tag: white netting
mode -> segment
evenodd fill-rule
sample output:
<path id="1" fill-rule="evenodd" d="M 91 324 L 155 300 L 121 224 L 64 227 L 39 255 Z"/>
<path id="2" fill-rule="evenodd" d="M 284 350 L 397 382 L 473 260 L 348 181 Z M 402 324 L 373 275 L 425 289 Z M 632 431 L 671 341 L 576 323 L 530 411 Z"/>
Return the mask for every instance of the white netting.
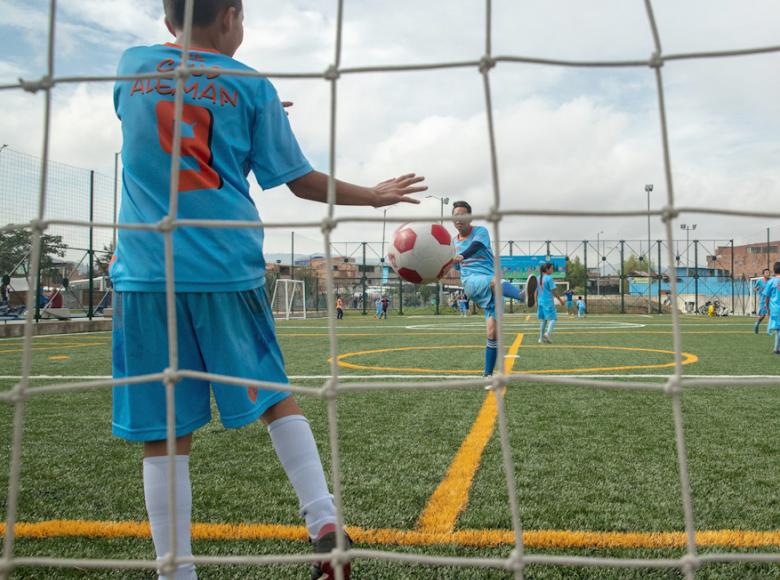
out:
<path id="1" fill-rule="evenodd" d="M 322 228 L 326 261 L 332 258 L 331 234 L 339 223 L 379 221 L 383 218 L 347 217 L 334 219 L 337 91 L 339 76 L 349 74 L 476 67 L 482 76 L 488 125 L 494 201 L 489 212 L 472 216 L 492 223 L 494 242 L 500 245 L 500 223 L 505 216 L 631 217 L 658 216 L 664 221 L 669 265 L 673 263 L 672 222 L 683 213 L 715 214 L 779 219 L 780 213 L 676 206 L 667 129 L 662 66 L 673 61 L 742 56 L 780 51 L 780 46 L 680 54 L 663 54 L 651 0 L 644 1 L 655 50 L 647 59 L 584 61 L 493 55 L 491 45 L 491 0 L 486 0 L 485 52 L 478 60 L 407 65 L 341 68 L 343 0 L 338 2 L 334 63 L 323 73 L 273 73 L 219 70 L 218 74 L 328 80 L 331 88 L 330 117 L 328 205 L 326 217 L 320 221 L 289 223 L 265 223 L 206 220 L 177 220 L 182 107 L 185 81 L 193 69 L 188 67 L 193 0 L 186 1 L 184 40 L 181 65 L 173 72 L 126 77 L 122 79 L 169 78 L 177 82 L 169 215 L 158 224 L 117 226 L 126 229 L 157 231 L 164 233 L 169 355 L 169 367 L 160 373 L 122 380 L 104 380 L 30 387 L 35 289 L 28 289 L 21 379 L 13 389 L 0 395 L 0 399 L 15 406 L 4 546 L 0 567 L 0 578 L 7 578 L 16 566 L 47 566 L 73 568 L 157 569 L 156 561 L 120 560 L 90 560 L 14 557 L 14 548 L 25 404 L 32 396 L 161 380 L 166 386 L 168 410 L 168 453 L 171 471 L 175 471 L 174 384 L 187 376 L 221 383 L 289 391 L 326 400 L 328 411 L 332 482 L 339 528 L 344 526 L 337 412 L 339 394 L 359 390 L 485 388 L 485 379 L 426 382 L 376 382 L 340 384 L 335 316 L 329 316 L 331 376 L 320 389 L 277 384 L 182 370 L 178 364 L 173 276 L 173 231 L 180 226 L 227 228 Z M 699 565 L 710 562 L 780 562 L 780 554 L 768 553 L 698 555 L 697 551 L 681 405 L 683 387 L 733 385 L 728 378 L 687 379 L 682 377 L 680 315 L 672 308 L 675 366 L 665 385 L 524 374 L 495 374 L 489 386 L 496 399 L 500 442 L 515 542 L 510 558 L 466 558 L 431 556 L 346 548 L 342 536 L 331 557 L 335 563 L 357 558 L 436 565 L 498 568 L 511 571 L 520 579 L 527 564 L 679 569 L 688 578 L 693 578 Z M 687 545 L 686 555 L 673 559 L 627 559 L 525 554 L 502 390 L 515 377 L 527 382 L 550 383 L 633 390 L 655 390 L 671 398 Z M 521 63 L 573 67 L 650 67 L 654 72 L 657 89 L 667 201 L 661 210 L 590 211 L 572 210 L 502 210 L 491 98 L 490 72 L 498 63 Z M 51 112 L 51 90 L 56 84 L 92 81 L 115 81 L 117 77 L 89 76 L 55 77 L 54 46 L 57 1 L 50 0 L 47 72 L 41 79 L 0 86 L 0 90 L 44 91 L 44 140 L 37 218 L 29 223 L 5 226 L 2 231 L 29 227 L 32 233 L 33 278 L 38 275 L 41 234 L 52 225 L 90 226 L 90 221 L 44 220 Z M 160 571 L 170 573 L 178 563 L 193 562 L 199 565 L 253 564 L 258 565 L 310 562 L 318 557 L 312 554 L 298 555 L 176 558 L 174 553 L 163 560 Z M 396 222 L 427 222 L 440 220 L 440 215 L 392 216 Z M 329 313 L 335 312 L 333 275 L 329 271 L 326 280 Z M 740 384 L 777 384 L 777 377 L 742 379 Z M 497 311 L 499 349 L 503 350 L 501 309 Z M 677 282 L 673 275 L 670 279 L 673 304 L 677 297 Z M 169 490 L 170 506 L 176 506 L 173 484 Z M 113 228 L 115 224 L 93 222 L 95 228 Z M 501 283 L 495 285 L 501 302 Z M 496 273 L 501 272 L 496 252 Z M 175 536 L 176 526 L 171 524 L 171 535 Z"/>

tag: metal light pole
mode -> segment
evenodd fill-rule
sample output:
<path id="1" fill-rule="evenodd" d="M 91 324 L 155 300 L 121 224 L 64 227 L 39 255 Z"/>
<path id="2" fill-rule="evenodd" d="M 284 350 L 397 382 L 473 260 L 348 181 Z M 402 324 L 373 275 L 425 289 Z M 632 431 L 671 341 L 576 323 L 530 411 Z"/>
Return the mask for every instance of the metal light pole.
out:
<path id="1" fill-rule="evenodd" d="M 386 233 L 386 219 L 387 211 L 386 207 L 383 211 L 383 222 L 382 235 L 381 252 L 380 261 L 381 273 L 380 273 L 382 282 L 380 286 L 384 294 L 384 288 L 385 270 L 386 266 L 385 261 L 386 261 L 384 252 Z"/>
<path id="2" fill-rule="evenodd" d="M 653 190 L 653 184 L 645 184 L 645 191 L 647 195 L 647 208 L 648 212 L 647 219 L 647 235 L 648 243 L 647 250 L 648 292 L 648 314 L 652 314 L 652 303 L 651 262 L 651 232 L 650 209 L 650 194 Z"/>
<path id="3" fill-rule="evenodd" d="M 424 197 L 428 198 L 432 198 L 439 199 L 440 203 L 440 224 L 443 225 L 444 206 L 449 204 L 450 199 L 446 196 L 439 196 L 431 194 Z M 438 315 L 440 314 L 440 306 L 442 298 L 442 293 L 443 287 L 441 281 L 437 281 L 437 296 L 435 314 Z"/>
<path id="4" fill-rule="evenodd" d="M 597 246 L 596 248 L 599 259 L 599 263 L 597 275 L 597 295 L 601 296 L 600 295 L 600 282 L 601 272 L 602 268 L 601 263 L 602 254 L 600 244 L 600 235 L 605 232 L 601 231 L 597 232 L 597 233 Z"/>
<path id="5" fill-rule="evenodd" d="M 688 224 L 680 224 L 680 229 L 685 230 L 686 232 L 686 275 L 689 274 L 689 257 L 688 253 L 689 249 L 689 232 L 696 230 L 698 224 L 693 224 L 689 226 Z"/>

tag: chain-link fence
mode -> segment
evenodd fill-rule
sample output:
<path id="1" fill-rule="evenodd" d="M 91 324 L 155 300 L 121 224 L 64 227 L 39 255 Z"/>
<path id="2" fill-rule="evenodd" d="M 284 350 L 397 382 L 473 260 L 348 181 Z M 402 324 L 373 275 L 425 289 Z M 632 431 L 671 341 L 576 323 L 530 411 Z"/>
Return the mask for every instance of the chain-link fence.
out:
<path id="1" fill-rule="evenodd" d="M 42 239 L 40 276 L 32 278 L 31 233 L 26 230 L 13 230 L 0 233 L 0 273 L 8 284 L 10 310 L 5 313 L 7 318 L 22 316 L 26 290 L 31 286 L 37 288 L 36 318 L 68 318 L 101 315 L 110 305 L 108 266 L 114 247 L 114 232 L 110 229 L 57 224 L 50 227 Z M 81 220 L 99 223 L 115 223 L 117 210 L 115 178 L 92 170 L 51 161 L 46 164 L 46 187 L 48 191 L 45 220 Z M 0 199 L 3 223 L 29 223 L 36 218 L 36 200 L 39 192 L 42 168 L 41 159 L 4 146 L 0 150 Z"/>
<path id="2" fill-rule="evenodd" d="M 538 273 L 539 264 L 549 261 L 554 263 L 554 275 L 560 287 L 559 291 L 571 290 L 576 298 L 582 297 L 590 313 L 613 314 L 669 314 L 674 305 L 671 298 L 670 277 L 675 275 L 679 290 L 676 306 L 680 312 L 688 314 L 707 314 L 711 304 L 715 315 L 751 315 L 755 309 L 751 296 L 750 279 L 761 271 L 735 271 L 735 245 L 733 239 L 673 240 L 671 246 L 674 259 L 671 264 L 667 258 L 667 242 L 660 240 L 619 240 L 599 238 L 595 240 L 510 240 L 493 249 L 500 253 L 504 279 L 522 286 L 529 274 Z M 376 300 L 386 295 L 397 315 L 405 312 L 440 314 L 457 313 L 457 296 L 463 291 L 456 273 L 437 284 L 424 286 L 405 283 L 382 261 L 389 241 L 379 242 L 333 242 L 331 262 L 326 263 L 320 253 L 308 258 L 296 258 L 294 267 L 285 264 L 269 266 L 271 283 L 278 277 L 305 280 L 307 290 L 307 304 L 314 313 L 325 309 L 326 299 L 324 279 L 328 268 L 334 273 L 334 294 L 343 299 L 350 310 L 372 315 Z M 521 303 L 507 302 L 507 312 L 529 312 Z M 769 247 L 763 247 L 768 260 L 775 259 Z"/>

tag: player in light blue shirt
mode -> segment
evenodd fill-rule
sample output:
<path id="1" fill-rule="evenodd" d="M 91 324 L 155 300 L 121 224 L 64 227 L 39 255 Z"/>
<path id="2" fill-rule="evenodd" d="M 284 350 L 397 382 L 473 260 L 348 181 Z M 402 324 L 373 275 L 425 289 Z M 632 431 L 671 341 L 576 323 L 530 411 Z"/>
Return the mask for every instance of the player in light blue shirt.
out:
<path id="1" fill-rule="evenodd" d="M 761 300 L 769 313 L 768 329 L 770 333 L 775 331 L 775 338 L 773 350 L 774 354 L 780 354 L 780 262 L 775 262 L 774 267 L 775 276 L 771 279 L 767 280 L 762 291 Z"/>
<path id="2" fill-rule="evenodd" d="M 574 314 L 573 309 L 574 305 L 573 298 L 573 291 L 569 288 L 564 294 L 566 301 L 567 315 L 571 316 Z"/>
<path id="3" fill-rule="evenodd" d="M 767 314 L 766 303 L 762 296 L 767 284 L 770 280 L 770 270 L 767 268 L 762 271 L 762 277 L 754 282 L 754 288 L 757 298 L 758 306 L 757 319 L 754 325 L 754 330 L 755 334 L 759 334 L 760 323 L 763 321 Z M 770 330 L 768 328 L 768 334 L 770 334 Z"/>
<path id="4" fill-rule="evenodd" d="M 299 199 L 326 202 L 328 177 L 312 168 L 299 147 L 275 88 L 267 78 L 221 74 L 217 72 L 193 72 L 184 79 L 177 219 L 247 221 L 255 226 L 238 228 L 177 227 L 173 232 L 175 300 L 179 368 L 280 384 L 288 382 L 264 286 L 263 230 L 259 214 L 249 193 L 248 173 L 253 172 L 263 190 L 286 184 Z M 183 378 L 175 384 L 176 479 L 170 483 L 166 451 L 166 400 L 163 382 L 153 381 L 113 387 L 113 434 L 144 445 L 143 480 L 152 536 L 159 559 L 175 551 L 178 558 L 191 556 L 190 521 L 192 499 L 188 468 L 192 433 L 210 421 L 212 390 L 223 426 L 236 429 L 260 419 L 267 426 L 275 451 L 297 495 L 315 552 L 329 552 L 336 540 L 335 511 L 311 429 L 294 399 L 286 391 L 222 384 L 199 378 Z M 160 232 L 120 229 L 118 244 L 110 270 L 115 290 L 112 349 L 113 378 L 121 379 L 162 373 L 169 365 L 166 313 L 164 239 Z M 123 127 L 121 224 L 159 224 L 169 213 L 176 80 L 161 78 L 117 81 L 114 91 L 115 109 Z M 189 62 L 193 67 L 251 72 L 249 67 L 232 58 L 243 40 L 243 0 L 200 0 L 195 2 Z M 117 76 L 174 72 L 183 60 L 183 27 L 185 0 L 164 0 L 166 24 L 177 42 L 130 48 L 121 56 Z M 421 178 L 410 173 L 369 188 L 336 181 L 337 204 L 381 207 L 401 202 L 420 203 L 406 196 L 426 189 Z M 170 546 L 168 485 L 176 487 L 176 546 Z M 328 557 L 313 564 L 314 577 L 334 578 Z M 193 564 L 182 564 L 172 576 L 178 579 L 196 577 Z"/>
<path id="5" fill-rule="evenodd" d="M 496 306 L 494 292 L 494 257 L 488 231 L 484 226 L 472 226 L 470 216 L 472 212 L 470 204 L 464 201 L 456 201 L 453 205 L 453 216 L 457 216 L 454 225 L 458 232 L 455 241 L 457 252 L 454 262 L 454 267 L 459 270 L 465 294 L 485 311 L 487 338 L 485 356 L 484 376 L 490 376 L 494 373 L 497 357 Z M 528 299 L 529 293 L 533 301 L 536 279 L 533 275 L 527 280 L 525 298 L 518 289 L 507 281 L 502 281 L 502 292 L 504 297 L 519 300 Z M 534 306 L 532 301 L 528 306 Z"/>
<path id="6" fill-rule="evenodd" d="M 577 309 L 577 317 L 580 318 L 584 317 L 586 313 L 586 306 L 585 302 L 582 297 L 578 297 L 578 299 L 576 303 Z"/>
<path id="7" fill-rule="evenodd" d="M 544 264 L 540 267 L 540 279 L 538 291 L 538 298 L 537 317 L 540 322 L 540 331 L 538 343 L 551 343 L 550 336 L 557 320 L 557 314 L 554 302 L 556 298 L 563 307 L 564 301 L 558 294 L 556 290 L 556 285 L 552 275 L 553 269 L 553 264 L 548 262 Z"/>

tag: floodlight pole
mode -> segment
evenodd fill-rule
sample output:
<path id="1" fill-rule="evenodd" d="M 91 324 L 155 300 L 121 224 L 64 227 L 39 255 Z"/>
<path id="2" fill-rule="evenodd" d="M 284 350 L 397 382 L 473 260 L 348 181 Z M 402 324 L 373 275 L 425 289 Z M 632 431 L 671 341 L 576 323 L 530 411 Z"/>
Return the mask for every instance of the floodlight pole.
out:
<path id="1" fill-rule="evenodd" d="M 89 320 L 92 320 L 94 313 L 93 303 L 94 291 L 93 281 L 94 271 L 94 250 L 93 246 L 94 230 L 93 222 L 94 220 L 94 181 L 95 173 L 93 169 L 90 172 L 89 195 L 89 241 L 88 250 L 89 254 L 88 271 L 89 278 L 88 287 L 88 303 L 87 316 Z"/>
<path id="2" fill-rule="evenodd" d="M 650 207 L 650 194 L 653 190 L 653 184 L 645 184 L 645 191 L 647 195 L 647 208 L 648 212 L 647 219 L 647 237 L 648 241 L 647 252 L 648 288 L 648 314 L 652 314 L 652 289 L 651 266 L 651 230 Z"/>
<path id="3" fill-rule="evenodd" d="M 450 200 L 448 196 L 439 196 L 431 194 L 426 196 L 426 198 L 432 198 L 439 199 L 440 203 L 440 224 L 443 225 L 444 205 L 448 204 Z M 440 279 L 437 282 L 437 293 L 435 307 L 435 315 L 440 315 L 440 306 L 442 295 L 443 290 L 443 286 Z"/>
<path id="4" fill-rule="evenodd" d="M 770 229 L 768 226 L 766 229 L 766 236 L 767 244 L 766 248 L 767 258 L 767 269 L 769 269 L 771 273 L 773 271 L 770 267 Z"/>
<path id="5" fill-rule="evenodd" d="M 362 276 L 361 280 L 362 284 L 362 315 L 367 315 L 367 296 L 366 259 L 366 242 L 362 242 Z"/>
<path id="6" fill-rule="evenodd" d="M 601 266 L 602 258 L 600 246 L 600 235 L 604 232 L 600 230 L 597 234 L 597 245 L 596 247 L 598 259 L 597 270 L 597 295 L 600 296 L 600 288 Z"/>
<path id="7" fill-rule="evenodd" d="M 688 270 L 690 266 L 689 259 L 689 235 L 690 231 L 696 230 L 698 224 L 693 224 L 689 226 L 688 224 L 680 224 L 680 229 L 685 230 L 686 232 L 686 274 L 689 274 Z"/>

